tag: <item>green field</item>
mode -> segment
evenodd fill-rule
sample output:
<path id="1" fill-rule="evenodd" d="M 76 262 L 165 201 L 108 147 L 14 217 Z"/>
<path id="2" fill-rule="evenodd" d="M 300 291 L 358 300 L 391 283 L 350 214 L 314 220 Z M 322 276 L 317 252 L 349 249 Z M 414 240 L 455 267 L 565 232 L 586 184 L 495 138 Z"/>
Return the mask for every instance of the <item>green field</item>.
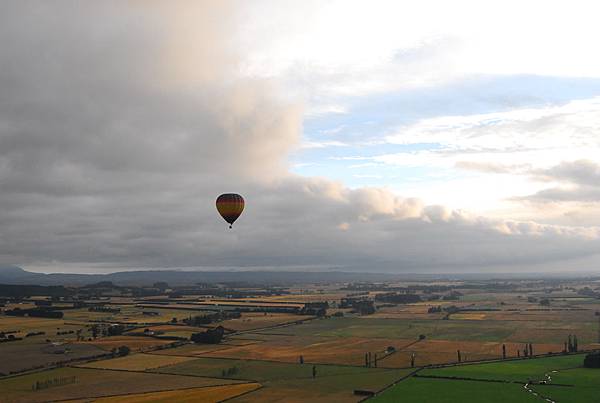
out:
<path id="1" fill-rule="evenodd" d="M 558 387 L 539 385 L 534 386 L 533 389 L 542 395 L 548 397 L 559 402 L 575 401 L 579 403 L 596 403 L 600 402 L 600 369 L 577 368 L 573 369 L 560 370 L 555 373 L 551 373 L 552 383 L 563 384 L 571 384 L 576 386 L 574 388 Z"/>
<path id="2" fill-rule="evenodd" d="M 461 381 L 442 379 L 410 378 L 400 383 L 368 401 L 375 403 L 394 403 L 398 402 L 415 403 L 465 403 L 469 402 L 478 403 L 517 403 L 540 402 L 541 400 L 524 390 L 523 385 L 473 381 Z"/>
<path id="3" fill-rule="evenodd" d="M 548 380 L 547 375 L 551 376 L 550 385 L 532 384 L 530 388 L 545 398 L 550 398 L 559 402 L 594 403 L 600 402 L 600 370 L 582 368 L 584 354 L 574 355 L 472 365 L 464 365 L 444 368 L 426 369 L 419 372 L 417 376 L 404 381 L 368 401 L 379 402 L 501 402 L 505 401 L 518 402 L 541 401 L 540 397 L 534 396 L 522 386 L 531 380 L 535 381 Z M 426 378 L 426 376 L 433 376 L 441 378 Z M 471 378 L 472 380 L 450 378 Z"/>
<path id="4" fill-rule="evenodd" d="M 582 365 L 584 355 L 569 355 L 556 357 L 529 359 L 472 365 L 465 365 L 435 369 L 427 369 L 420 372 L 419 375 L 430 376 L 462 377 L 467 378 L 490 380 L 500 380 L 526 382 L 531 379 L 542 379 L 545 373 L 555 370 L 559 370 L 578 367 Z"/>

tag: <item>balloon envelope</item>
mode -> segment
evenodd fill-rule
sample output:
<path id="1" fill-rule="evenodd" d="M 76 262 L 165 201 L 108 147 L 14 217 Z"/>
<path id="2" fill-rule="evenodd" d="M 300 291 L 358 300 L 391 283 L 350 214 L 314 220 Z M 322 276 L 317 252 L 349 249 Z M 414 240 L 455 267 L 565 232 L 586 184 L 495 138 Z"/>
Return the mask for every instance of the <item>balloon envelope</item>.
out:
<path id="1" fill-rule="evenodd" d="M 227 193 L 219 196 L 216 201 L 216 207 L 219 213 L 230 226 L 234 223 L 244 210 L 245 203 L 243 198 L 241 195 L 233 193 Z"/>

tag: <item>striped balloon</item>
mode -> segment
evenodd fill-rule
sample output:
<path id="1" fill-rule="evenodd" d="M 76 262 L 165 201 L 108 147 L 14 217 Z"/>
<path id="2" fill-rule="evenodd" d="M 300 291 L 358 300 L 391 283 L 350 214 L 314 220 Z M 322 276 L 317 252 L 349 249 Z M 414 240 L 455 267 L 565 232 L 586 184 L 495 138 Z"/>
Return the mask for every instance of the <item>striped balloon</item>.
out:
<path id="1" fill-rule="evenodd" d="M 243 212 L 245 203 L 243 198 L 241 195 L 232 193 L 227 193 L 219 196 L 216 201 L 216 207 L 218 211 L 225 221 L 229 223 L 231 228 L 233 224 L 241 214 Z"/>

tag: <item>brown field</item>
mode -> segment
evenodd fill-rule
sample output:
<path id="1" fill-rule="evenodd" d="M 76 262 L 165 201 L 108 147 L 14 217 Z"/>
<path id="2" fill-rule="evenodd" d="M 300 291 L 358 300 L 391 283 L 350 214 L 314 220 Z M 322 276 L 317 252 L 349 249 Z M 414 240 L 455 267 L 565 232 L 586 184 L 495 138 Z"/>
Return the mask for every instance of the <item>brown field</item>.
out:
<path id="1" fill-rule="evenodd" d="M 425 340 L 414 344 L 408 348 L 395 352 L 379 362 L 379 367 L 394 368 L 403 368 L 411 366 L 411 354 L 415 353 L 415 365 L 419 366 L 431 364 L 440 364 L 457 362 L 457 350 L 461 350 L 462 361 L 471 361 L 487 359 L 498 359 L 502 357 L 502 343 L 496 342 L 452 341 L 438 340 Z M 544 354 L 550 352 L 559 352 L 563 350 L 563 345 L 553 344 L 533 344 L 534 354 Z M 524 343 L 512 343 L 506 342 L 507 357 L 516 357 L 518 349 L 524 350 Z"/>
<path id="2" fill-rule="evenodd" d="M 313 294 L 292 294 L 276 296 L 265 297 L 261 297 L 261 300 L 267 301 L 290 302 L 300 302 L 304 303 L 308 302 L 329 301 L 340 301 L 340 299 L 346 297 L 347 292 L 342 291 L 340 292 L 312 293 Z"/>
<path id="3" fill-rule="evenodd" d="M 203 355 L 205 357 L 211 357 L 245 359 L 267 360 L 297 363 L 301 354 L 306 362 L 315 363 L 324 363 L 350 365 L 363 365 L 365 358 L 365 353 L 369 351 L 373 353 L 377 352 L 382 355 L 384 350 L 389 346 L 393 346 L 398 349 L 414 341 L 412 340 L 387 339 L 383 338 L 373 339 L 351 337 L 343 338 L 325 337 L 310 337 L 280 336 L 270 341 L 249 345 L 232 347 L 227 349 L 210 352 Z"/>
<path id="4" fill-rule="evenodd" d="M 566 322 L 587 322 L 594 321 L 594 315 L 593 311 L 563 310 L 549 310 L 545 311 L 537 310 L 530 310 L 508 311 L 505 310 L 501 311 L 469 312 L 463 312 L 451 315 L 449 319 L 466 320 L 499 320 L 522 321 L 543 321 Z"/>
<path id="5" fill-rule="evenodd" d="M 564 322 L 566 323 L 554 323 L 550 326 L 544 328 L 542 324 L 537 328 L 532 324 L 518 328 L 515 331 L 508 339 L 510 341 L 517 341 L 521 342 L 526 341 L 534 343 L 538 342 L 553 341 L 560 343 L 560 341 L 566 341 L 568 334 L 577 334 L 580 344 L 588 343 L 597 340 L 597 330 L 593 328 L 582 328 L 576 325 Z"/>
<path id="6" fill-rule="evenodd" d="M 223 327 L 237 331 L 251 330 L 288 323 L 293 323 L 299 320 L 311 318 L 311 316 L 301 316 L 292 314 L 276 313 L 269 313 L 265 314 L 256 312 L 257 313 L 243 313 L 240 319 L 231 319 L 218 323 Z"/>
<path id="7" fill-rule="evenodd" d="M 148 329 L 155 332 L 160 332 L 159 335 L 162 336 L 170 336 L 181 337 L 189 339 L 193 333 L 201 332 L 206 330 L 206 327 L 195 327 L 191 326 L 177 325 L 166 324 L 164 325 L 159 325 L 149 326 L 143 329 Z M 139 333 L 143 330 L 139 328 L 127 334 L 132 334 Z"/>
<path id="8" fill-rule="evenodd" d="M 222 341 L 221 345 L 240 346 L 242 346 L 254 344 L 262 342 L 264 340 L 251 340 L 240 338 L 227 338 L 223 343 Z"/>
<path id="9" fill-rule="evenodd" d="M 457 313 L 459 314 L 455 314 L 451 315 L 451 319 L 466 320 L 482 320 L 489 319 L 485 313 Z"/>
<path id="10" fill-rule="evenodd" d="M 187 361 L 195 359 L 191 358 L 177 356 L 157 355 L 138 353 L 140 354 L 134 354 L 124 357 L 98 361 L 78 365 L 78 367 L 102 369 L 117 369 L 124 370 L 141 371 L 158 368 L 166 366 L 178 364 Z"/>
<path id="11" fill-rule="evenodd" d="M 3 403 L 29 403 L 44 402 L 56 400 L 90 399 L 128 393 L 140 393 L 231 384 L 241 382 L 221 379 L 137 372 L 116 371 L 78 368 L 62 368 L 58 369 L 0 380 L 0 387 Z M 36 381 L 41 382 L 52 379 L 69 378 L 74 376 L 77 382 L 58 386 L 54 386 L 38 391 L 31 390 Z"/>
<path id="12" fill-rule="evenodd" d="M 205 307 L 221 307 L 225 306 L 240 307 L 251 307 L 284 308 L 302 308 L 305 304 L 292 303 L 294 302 L 286 303 L 282 303 L 268 302 L 263 300 L 249 301 L 237 301 L 233 300 L 229 301 L 225 300 L 205 300 L 207 301 L 199 302 L 192 305 L 196 306 Z"/>
<path id="13" fill-rule="evenodd" d="M 65 325 L 65 321 L 61 319 L 33 318 L 27 317 L 16 317 L 0 315 L 0 332 L 14 331 L 18 331 L 21 333 L 25 333 L 33 331 L 46 331 L 50 336 L 55 335 L 56 329 L 74 328 L 73 326 Z"/>
<path id="14" fill-rule="evenodd" d="M 174 348 L 170 348 L 161 350 L 156 350 L 149 353 L 153 355 L 178 356 L 190 356 L 190 357 L 203 355 L 209 352 L 226 349 L 231 347 L 223 343 L 219 344 L 188 344 Z"/>
<path id="15" fill-rule="evenodd" d="M 177 325 L 165 324 L 167 325 L 159 325 L 149 326 L 148 328 L 153 331 L 168 332 L 177 332 L 182 331 L 197 332 L 203 330 L 202 328 L 195 327 L 191 326 L 187 326 Z"/>
<path id="16" fill-rule="evenodd" d="M 56 346 L 46 342 L 26 343 L 23 341 L 0 344 L 0 373 L 5 374 L 12 372 L 17 372 L 37 367 L 50 365 L 54 363 L 67 361 L 73 359 L 98 355 L 106 352 L 92 345 L 72 344 L 64 344 Z M 64 353 L 58 354 L 56 352 L 61 350 L 68 351 Z"/>
<path id="17" fill-rule="evenodd" d="M 368 316 L 368 318 L 387 319 L 396 319 L 419 320 L 431 320 L 442 319 L 445 315 L 445 313 L 434 313 L 430 314 L 426 313 L 395 312 L 387 312 L 382 309 L 382 310 Z"/>
<path id="18" fill-rule="evenodd" d="M 90 341 L 77 342 L 77 344 L 92 345 L 107 351 L 111 351 L 113 348 L 117 348 L 124 345 L 128 346 L 131 350 L 141 350 L 158 346 L 169 344 L 173 342 L 172 340 L 162 340 L 150 337 L 122 336 L 111 336 L 113 337 L 100 338 Z"/>
<path id="19" fill-rule="evenodd" d="M 262 386 L 257 383 L 247 383 L 231 385 L 206 387 L 172 391 L 155 392 L 149 393 L 110 397 L 93 400 L 94 402 L 101 403 L 169 403 L 173 402 L 182 403 L 194 403 L 198 402 L 209 403 L 215 403 L 241 395 L 256 390 Z"/>
<path id="20" fill-rule="evenodd" d="M 184 317 L 188 317 L 194 310 L 201 311 L 206 311 L 209 309 L 204 305 L 199 305 L 198 303 L 178 304 L 173 303 L 173 304 L 160 305 L 156 304 L 147 304 L 141 303 L 134 306 L 139 309 L 141 308 L 145 310 L 155 310 L 158 312 L 165 310 L 178 311 L 184 314 Z"/>

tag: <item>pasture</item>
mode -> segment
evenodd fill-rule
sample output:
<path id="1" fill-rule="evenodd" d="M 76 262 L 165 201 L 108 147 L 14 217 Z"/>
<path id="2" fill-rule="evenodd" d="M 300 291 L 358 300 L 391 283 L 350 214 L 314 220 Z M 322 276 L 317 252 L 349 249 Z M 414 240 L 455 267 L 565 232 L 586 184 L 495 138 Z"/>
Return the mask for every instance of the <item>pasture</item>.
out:
<path id="1" fill-rule="evenodd" d="M 596 403 L 600 394 L 600 370 L 582 368 L 584 354 L 570 355 L 479 364 L 464 365 L 422 370 L 416 375 L 399 383 L 368 401 L 377 402 L 393 402 L 397 401 L 410 402 L 430 401 L 435 402 L 456 402 L 460 401 L 473 402 L 479 401 L 494 402 L 509 401 L 520 402 L 539 401 L 547 398 L 561 402 Z M 530 383 L 531 392 L 524 388 L 525 383 Z"/>
<path id="2" fill-rule="evenodd" d="M 61 368 L 57 369 L 10 378 L 0 380 L 0 390 L 2 390 L 2 401 L 8 403 L 22 403 L 45 402 L 50 400 L 85 399 L 131 393 L 140 393 L 208 386 L 220 385 L 239 382 L 231 380 L 149 373 L 93 369 L 77 368 Z M 63 385 L 53 386 L 43 390 L 33 390 L 31 386 L 38 382 L 55 379 L 72 379 L 76 382 Z"/>
<path id="3" fill-rule="evenodd" d="M 443 379 L 409 378 L 368 401 L 375 403 L 395 403 L 399 402 L 414 403 L 445 403 L 470 402 L 503 403 L 507 402 L 516 403 L 533 403 L 540 402 L 540 399 L 524 391 L 522 385 L 471 381 L 459 381 Z"/>

